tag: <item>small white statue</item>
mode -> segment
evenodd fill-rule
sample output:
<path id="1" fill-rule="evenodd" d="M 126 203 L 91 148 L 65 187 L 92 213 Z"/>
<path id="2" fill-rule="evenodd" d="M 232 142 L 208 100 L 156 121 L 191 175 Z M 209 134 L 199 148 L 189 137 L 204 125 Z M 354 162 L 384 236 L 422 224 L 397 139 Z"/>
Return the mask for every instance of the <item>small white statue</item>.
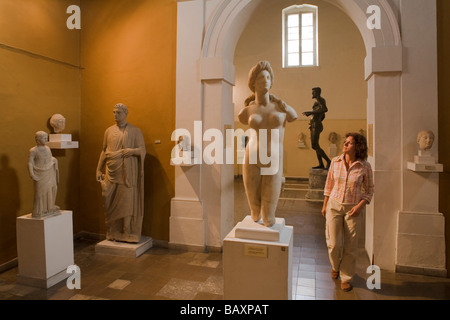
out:
<path id="1" fill-rule="evenodd" d="M 178 147 L 180 151 L 191 151 L 191 148 L 189 138 L 188 136 L 180 136 L 177 142 Z"/>
<path id="2" fill-rule="evenodd" d="M 66 119 L 60 114 L 54 114 L 50 119 L 50 124 L 52 127 L 54 131 L 54 133 L 60 133 L 65 129 Z"/>
<path id="3" fill-rule="evenodd" d="M 29 173 L 34 182 L 34 201 L 32 217 L 37 218 L 41 218 L 47 215 L 57 212 L 60 208 L 55 205 L 57 190 L 57 186 L 59 182 L 59 176 L 58 163 L 57 159 L 53 157 L 50 148 L 46 144 L 48 141 L 48 134 L 42 131 L 38 131 L 35 136 L 37 145 L 30 149 L 28 165 Z"/>
<path id="4" fill-rule="evenodd" d="M 338 140 L 338 134 L 335 132 L 331 132 L 329 135 L 329 139 L 330 143 L 336 145 Z"/>
<path id="5" fill-rule="evenodd" d="M 337 148 L 338 134 L 335 132 L 331 132 L 328 139 L 330 142 L 331 143 L 329 147 L 329 154 L 330 158 L 333 158 L 337 156 Z"/>
<path id="6" fill-rule="evenodd" d="M 298 148 L 303 149 L 307 148 L 306 143 L 306 137 L 305 133 L 301 132 L 298 136 Z"/>

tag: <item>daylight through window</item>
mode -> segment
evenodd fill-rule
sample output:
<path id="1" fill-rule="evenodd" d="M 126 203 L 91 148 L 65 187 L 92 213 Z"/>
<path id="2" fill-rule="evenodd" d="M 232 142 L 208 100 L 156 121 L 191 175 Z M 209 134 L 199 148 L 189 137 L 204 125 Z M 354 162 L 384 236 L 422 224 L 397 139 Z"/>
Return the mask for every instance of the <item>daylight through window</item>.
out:
<path id="1" fill-rule="evenodd" d="M 317 33 L 317 7 L 309 5 L 302 5 L 300 6 L 292 6 L 283 10 L 283 67 L 318 66 L 318 52 L 317 48 L 318 44 Z"/>

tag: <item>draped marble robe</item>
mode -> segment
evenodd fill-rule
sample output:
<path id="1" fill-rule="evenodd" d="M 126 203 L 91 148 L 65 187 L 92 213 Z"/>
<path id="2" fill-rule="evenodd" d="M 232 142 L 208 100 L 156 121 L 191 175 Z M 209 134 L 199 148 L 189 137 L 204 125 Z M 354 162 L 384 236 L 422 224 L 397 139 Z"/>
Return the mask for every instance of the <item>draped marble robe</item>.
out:
<path id="1" fill-rule="evenodd" d="M 34 182 L 34 199 L 32 217 L 37 218 L 41 218 L 47 215 L 57 212 L 60 208 L 55 205 L 57 192 L 57 187 L 59 180 L 59 172 L 57 159 L 53 157 L 50 148 L 43 144 L 48 140 L 44 140 L 42 143 L 38 141 L 38 145 L 30 149 L 29 156 L 28 167 L 30 175 Z"/>
<path id="2" fill-rule="evenodd" d="M 105 167 L 105 173 L 101 179 L 102 193 L 104 202 L 105 218 L 107 230 L 106 239 L 113 240 L 136 243 L 140 241 L 144 209 L 143 203 L 144 189 L 144 160 L 146 152 L 144 139 L 140 129 L 128 123 L 122 129 L 117 125 L 110 126 L 105 132 L 102 152 L 100 158 L 98 167 L 100 171 Z M 128 148 L 139 150 L 137 155 L 126 157 L 123 156 L 123 150 Z"/>

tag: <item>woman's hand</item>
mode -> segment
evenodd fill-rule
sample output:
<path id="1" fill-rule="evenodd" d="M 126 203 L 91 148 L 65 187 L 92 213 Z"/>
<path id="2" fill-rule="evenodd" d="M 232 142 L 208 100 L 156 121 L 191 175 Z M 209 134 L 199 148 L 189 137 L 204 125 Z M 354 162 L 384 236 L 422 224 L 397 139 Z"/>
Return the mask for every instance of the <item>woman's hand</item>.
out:
<path id="1" fill-rule="evenodd" d="M 348 213 L 349 216 L 351 217 L 355 217 L 355 218 L 359 216 L 360 215 L 362 211 L 365 207 L 367 203 L 365 200 L 362 200 L 359 204 L 353 207 Z"/>
<path id="2" fill-rule="evenodd" d="M 325 218 L 326 216 L 326 209 L 324 206 L 321 211 L 323 217 Z"/>
<path id="3" fill-rule="evenodd" d="M 329 198 L 329 196 L 325 196 L 324 199 L 323 206 L 321 212 L 322 215 L 325 219 L 326 217 L 326 210 Z"/>

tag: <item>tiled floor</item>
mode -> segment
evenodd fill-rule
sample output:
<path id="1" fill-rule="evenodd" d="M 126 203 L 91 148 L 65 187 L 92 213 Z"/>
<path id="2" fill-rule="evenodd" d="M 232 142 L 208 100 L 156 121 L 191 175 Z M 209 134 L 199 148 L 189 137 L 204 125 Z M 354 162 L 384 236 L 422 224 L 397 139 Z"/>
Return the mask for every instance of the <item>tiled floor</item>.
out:
<path id="1" fill-rule="evenodd" d="M 96 241 L 85 239 L 78 239 L 75 243 L 75 263 L 81 268 L 81 289 L 69 290 L 64 281 L 47 290 L 16 284 L 17 267 L 0 274 L 0 300 L 68 300 L 105 299 L 162 300 L 166 299 L 185 300 L 204 300 L 223 299 L 222 255 L 218 253 L 208 253 L 190 252 L 154 247 L 137 259 L 95 254 L 94 247 Z M 294 226 L 293 300 L 348 300 L 441 299 L 450 299 L 450 279 L 401 274 L 381 270 L 381 289 L 367 289 L 366 280 L 370 275 L 365 272 L 370 263 L 362 249 L 357 261 L 357 274 L 353 280 L 354 290 L 347 293 L 341 292 L 339 281 L 330 279 L 330 268 L 324 236 L 324 220 L 320 213 L 321 203 L 307 202 L 303 200 L 304 194 L 303 186 L 294 181 L 287 181 L 279 202 L 277 216 L 286 218 L 286 224 Z M 248 208 L 241 179 L 235 182 L 235 222 L 241 221 L 244 216 L 248 214 Z"/>

